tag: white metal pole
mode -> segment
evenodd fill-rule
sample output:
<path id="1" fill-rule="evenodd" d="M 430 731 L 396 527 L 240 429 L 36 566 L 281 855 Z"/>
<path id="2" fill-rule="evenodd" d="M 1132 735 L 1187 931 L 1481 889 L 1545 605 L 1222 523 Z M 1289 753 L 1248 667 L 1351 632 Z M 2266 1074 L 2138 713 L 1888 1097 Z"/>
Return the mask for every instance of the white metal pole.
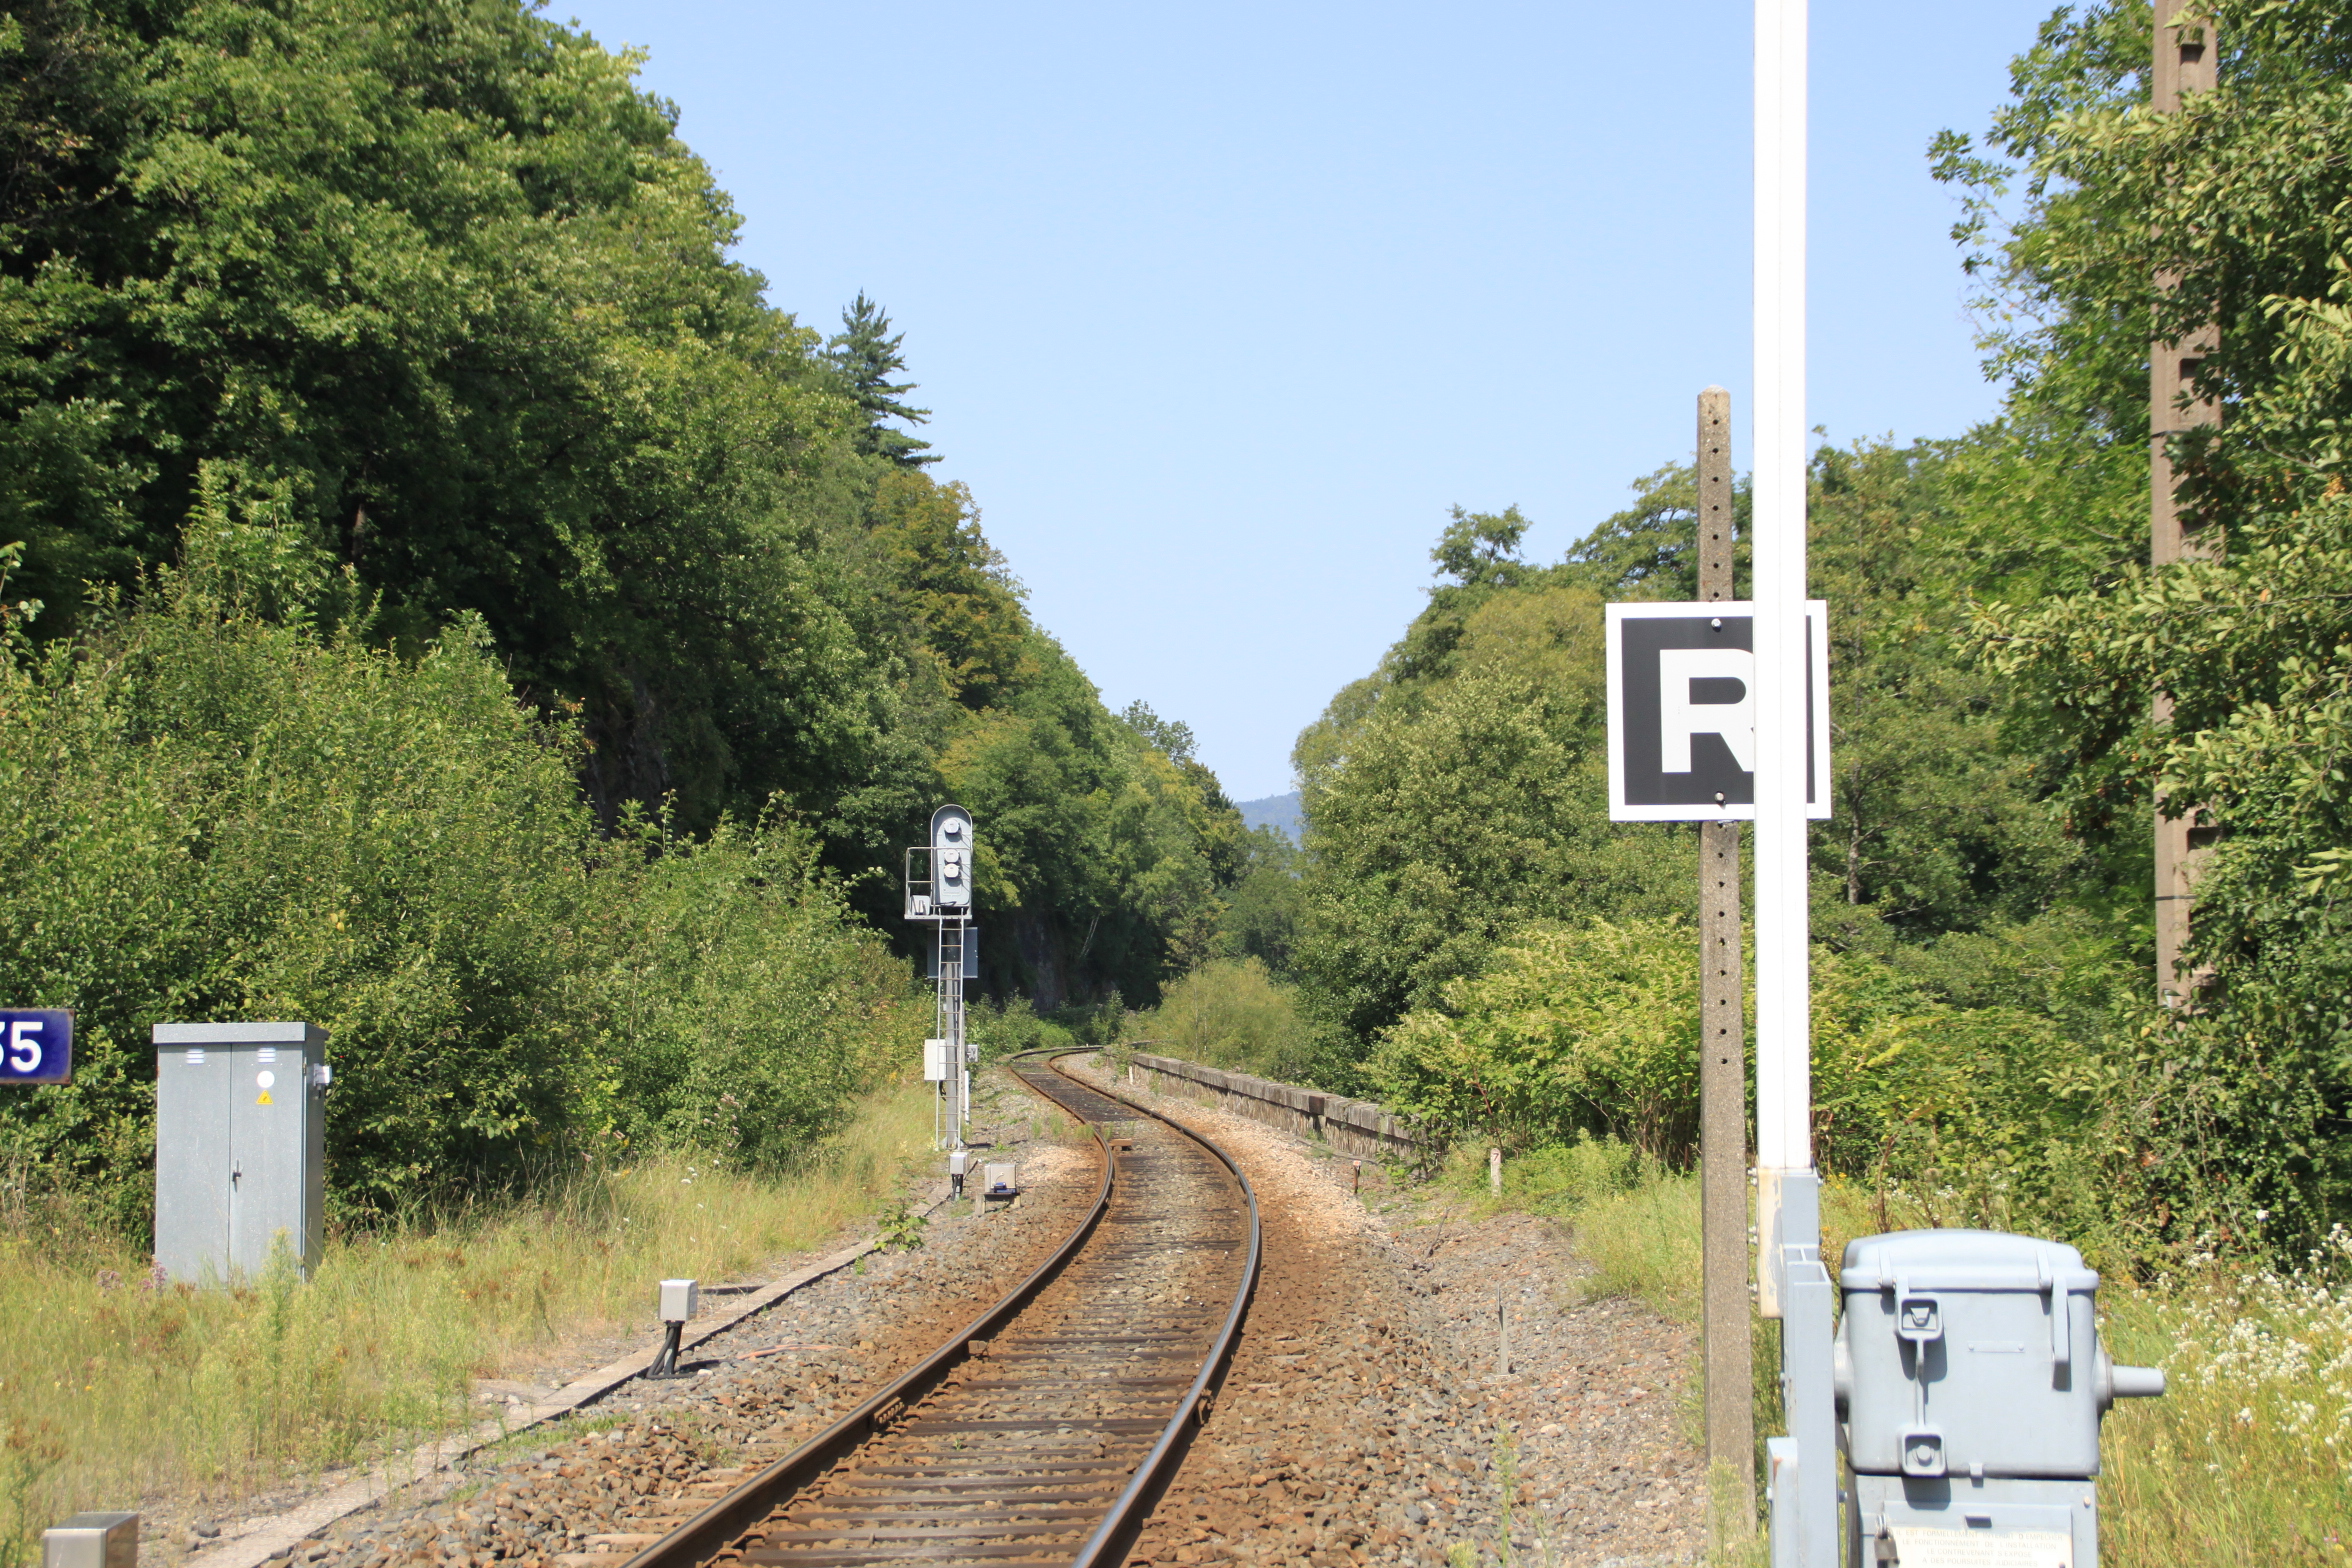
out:
<path id="1" fill-rule="evenodd" d="M 1835 1288 L 1820 1259 L 1818 1189 L 1810 1138 L 1810 1015 L 1807 787 L 1805 292 L 1808 13 L 1806 0 L 1757 0 L 1755 127 L 1755 431 L 1753 583 L 1756 672 L 1756 917 L 1760 1294 L 1765 1312 L 1780 1318 L 1787 1435 L 1767 1442 L 1773 1485 L 1771 1556 L 1776 1568 L 1836 1568 L 1841 1551 L 1831 1328 Z"/>
<path id="2" fill-rule="evenodd" d="M 947 1006 L 947 926 L 942 920 L 932 925 L 934 946 L 931 968 L 935 982 L 935 1011 L 934 1038 L 946 1042 L 951 1034 Z M 938 1085 L 938 1096 L 935 1109 L 935 1140 L 939 1147 L 951 1150 L 961 1147 L 960 1126 L 956 1109 L 957 1087 L 950 1072 L 943 1075 Z"/>
<path id="3" fill-rule="evenodd" d="M 951 1047 L 957 1092 L 957 1124 L 955 1130 L 955 1147 L 964 1148 L 970 1123 L 971 1082 L 967 1058 L 965 1000 L 965 958 L 968 945 L 968 923 L 959 919 L 955 924 L 955 943 L 956 961 L 953 980 L 949 982 L 952 996 L 953 1024 Z"/>
<path id="4" fill-rule="evenodd" d="M 1806 0 L 1757 0 L 1755 170 L 1755 337 L 1753 587 L 1758 685 L 1755 707 L 1757 750 L 1755 849 L 1756 900 L 1758 1161 L 1768 1202 L 1776 1197 L 1778 1173 L 1810 1168 L 1809 919 L 1806 867 L 1804 604 L 1806 593 L 1806 429 L 1805 414 Z M 1774 1214 L 1759 1214 L 1759 1232 L 1770 1243 Z M 1767 1309 L 1777 1308 L 1772 1282 L 1766 1281 Z"/>

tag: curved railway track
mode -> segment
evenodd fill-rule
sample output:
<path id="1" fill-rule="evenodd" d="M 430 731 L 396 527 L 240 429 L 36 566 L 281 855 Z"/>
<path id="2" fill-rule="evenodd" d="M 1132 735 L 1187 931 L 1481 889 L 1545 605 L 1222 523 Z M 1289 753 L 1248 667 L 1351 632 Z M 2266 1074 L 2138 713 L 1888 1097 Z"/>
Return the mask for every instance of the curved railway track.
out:
<path id="1" fill-rule="evenodd" d="M 949 1341 L 818 1437 L 763 1470 L 628 1562 L 627 1568 L 690 1568 L 720 1560 L 773 1568 L 853 1568 L 882 1563 L 1064 1564 L 1084 1568 L 1118 1563 L 1181 1460 L 1191 1429 L 1206 1418 L 1258 1275 L 1260 1228 L 1256 1200 L 1238 1166 L 1217 1146 L 1162 1116 L 1062 1075 L 1044 1052 L 1013 1059 L 1015 1076 L 1088 1126 L 1102 1155 L 1101 1183 L 1093 1205 L 1045 1265 Z"/>

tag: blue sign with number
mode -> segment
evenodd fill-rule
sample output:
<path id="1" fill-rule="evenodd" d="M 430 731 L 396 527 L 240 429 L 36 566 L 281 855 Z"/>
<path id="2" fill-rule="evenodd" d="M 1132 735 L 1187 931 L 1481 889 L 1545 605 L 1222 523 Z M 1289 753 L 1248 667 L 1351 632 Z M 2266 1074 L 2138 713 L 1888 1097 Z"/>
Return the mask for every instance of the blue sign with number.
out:
<path id="1" fill-rule="evenodd" d="M 0 1010 L 0 1083 L 63 1084 L 71 1081 L 74 1014 L 71 1010 Z"/>

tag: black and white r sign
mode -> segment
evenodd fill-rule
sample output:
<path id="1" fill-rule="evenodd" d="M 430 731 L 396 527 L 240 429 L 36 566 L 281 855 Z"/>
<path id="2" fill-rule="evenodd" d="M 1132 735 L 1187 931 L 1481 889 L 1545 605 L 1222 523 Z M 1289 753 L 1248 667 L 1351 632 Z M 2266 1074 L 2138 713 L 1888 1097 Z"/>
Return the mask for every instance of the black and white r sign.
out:
<path id="1" fill-rule="evenodd" d="M 1753 605 L 1747 602 L 1610 604 L 1606 606 L 1610 818 L 1618 821 L 1751 820 L 1754 815 Z M 1807 814 L 1815 819 L 1830 816 L 1826 605 L 1812 600 L 1807 604 Z"/>

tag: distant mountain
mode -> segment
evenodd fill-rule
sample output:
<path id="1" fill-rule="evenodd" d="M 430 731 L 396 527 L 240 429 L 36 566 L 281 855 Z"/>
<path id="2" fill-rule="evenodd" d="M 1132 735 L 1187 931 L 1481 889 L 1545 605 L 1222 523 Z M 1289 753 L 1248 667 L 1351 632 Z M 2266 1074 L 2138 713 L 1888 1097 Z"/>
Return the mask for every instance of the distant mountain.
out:
<path id="1" fill-rule="evenodd" d="M 1295 843 L 1300 842 L 1302 830 L 1301 799 L 1299 792 L 1294 791 L 1286 794 L 1238 803 L 1237 808 L 1248 827 L 1270 826 L 1278 829 Z"/>

